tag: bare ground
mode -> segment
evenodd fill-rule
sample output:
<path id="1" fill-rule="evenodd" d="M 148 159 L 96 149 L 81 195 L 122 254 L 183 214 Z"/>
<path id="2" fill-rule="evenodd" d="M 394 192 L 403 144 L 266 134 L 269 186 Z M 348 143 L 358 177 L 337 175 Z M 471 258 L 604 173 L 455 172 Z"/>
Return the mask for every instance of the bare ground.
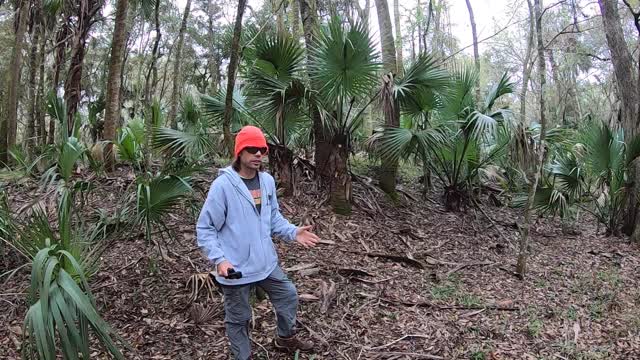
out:
<path id="1" fill-rule="evenodd" d="M 487 207 L 458 214 L 445 212 L 435 199 L 414 201 L 405 199 L 401 206 L 392 206 L 372 188 L 358 184 L 355 190 L 357 206 L 350 217 L 334 216 L 311 185 L 303 185 L 304 192 L 295 198 L 280 199 L 283 214 L 296 223 L 312 221 L 324 243 L 310 250 L 277 242 L 281 263 L 295 283 L 301 296 L 299 333 L 314 340 L 318 350 L 299 359 L 636 359 L 640 358 L 640 249 L 620 238 L 604 236 L 588 216 L 578 222 L 579 235 L 564 235 L 558 221 L 540 218 L 533 227 L 529 274 L 523 282 L 512 275 L 516 252 L 508 242 L 517 243 L 519 217 L 509 208 Z M 207 299 L 206 291 L 200 291 L 196 302 L 211 310 L 203 322 L 195 325 L 187 280 L 193 275 L 211 270 L 195 245 L 193 214 L 183 209 L 175 211 L 169 222 L 177 237 L 168 243 L 170 260 L 160 258 L 158 249 L 145 241 L 142 233 L 136 229 L 111 242 L 102 259 L 100 270 L 91 281 L 100 311 L 132 348 L 124 352 L 127 359 L 227 359 L 229 350 L 225 337 L 221 296 L 214 290 L 212 299 Z M 0 295 L 0 359 L 19 359 L 22 321 L 27 307 L 26 294 L 29 283 L 29 268 L 24 268 L 3 285 Z M 294 359 L 294 354 L 278 353 L 271 344 L 275 329 L 274 314 L 267 300 L 255 302 L 252 330 L 255 359 Z M 124 193 L 131 178 L 124 174 L 101 182 L 90 200 L 91 207 L 114 208 L 118 195 Z M 26 182 L 9 188 L 12 209 L 20 209 L 41 195 L 34 183 Z M 1 274 L 18 263 L 5 257 Z M 108 358 L 98 346 L 94 358 Z M 209 178 L 200 183 L 206 189 Z M 416 197 L 418 192 L 406 191 Z"/>

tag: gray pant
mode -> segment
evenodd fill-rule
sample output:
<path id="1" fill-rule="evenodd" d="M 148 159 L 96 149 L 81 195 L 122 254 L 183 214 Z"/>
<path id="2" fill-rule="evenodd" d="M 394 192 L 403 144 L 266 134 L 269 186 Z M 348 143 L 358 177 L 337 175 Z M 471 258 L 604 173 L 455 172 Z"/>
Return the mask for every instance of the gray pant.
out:
<path id="1" fill-rule="evenodd" d="M 259 282 L 251 284 L 232 286 L 223 285 L 226 331 L 231 345 L 231 349 L 235 360 L 246 360 L 251 358 L 251 341 L 249 337 L 249 323 L 252 315 L 249 299 L 251 287 L 257 285 L 264 289 L 268 295 L 277 315 L 277 336 L 282 337 L 289 337 L 294 335 L 298 302 L 298 296 L 294 285 L 287 277 L 278 265 L 267 278 Z"/>

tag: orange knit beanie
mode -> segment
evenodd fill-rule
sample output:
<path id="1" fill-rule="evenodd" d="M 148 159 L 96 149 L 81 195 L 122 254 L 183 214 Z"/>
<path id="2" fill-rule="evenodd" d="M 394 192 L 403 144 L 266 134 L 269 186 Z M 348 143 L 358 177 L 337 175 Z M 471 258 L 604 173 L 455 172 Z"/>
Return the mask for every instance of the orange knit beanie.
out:
<path id="1" fill-rule="evenodd" d="M 265 136 L 260 129 L 254 126 L 244 126 L 236 136 L 235 141 L 235 157 L 238 157 L 242 150 L 248 147 L 268 147 Z"/>

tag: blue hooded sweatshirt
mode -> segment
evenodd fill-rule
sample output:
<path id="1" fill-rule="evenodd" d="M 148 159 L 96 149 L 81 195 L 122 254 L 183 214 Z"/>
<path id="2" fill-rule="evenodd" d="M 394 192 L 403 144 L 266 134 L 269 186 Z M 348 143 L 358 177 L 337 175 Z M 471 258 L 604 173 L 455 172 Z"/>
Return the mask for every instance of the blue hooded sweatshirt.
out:
<path id="1" fill-rule="evenodd" d="M 216 275 L 217 282 L 226 285 L 241 285 L 260 281 L 268 277 L 277 265 L 278 260 L 272 236 L 277 235 L 287 242 L 295 241 L 297 227 L 293 225 L 281 215 L 277 201 L 275 181 L 271 175 L 263 172 L 258 172 L 261 194 L 261 211 L 258 212 L 251 194 L 239 175 L 232 167 L 219 169 L 219 174 L 212 184 L 198 220 L 196 228 L 198 245 L 202 248 L 205 254 L 216 266 L 225 260 L 229 261 L 236 271 L 241 271 L 244 276 L 240 279 L 229 280 Z"/>

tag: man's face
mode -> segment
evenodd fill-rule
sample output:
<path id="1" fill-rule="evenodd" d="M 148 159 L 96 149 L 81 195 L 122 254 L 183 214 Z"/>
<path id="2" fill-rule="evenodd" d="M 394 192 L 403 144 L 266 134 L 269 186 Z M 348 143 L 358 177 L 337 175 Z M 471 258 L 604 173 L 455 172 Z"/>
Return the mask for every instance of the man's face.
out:
<path id="1" fill-rule="evenodd" d="M 247 168 L 255 170 L 259 170 L 262 163 L 262 159 L 267 152 L 267 148 L 247 147 L 240 154 L 240 161 L 243 166 Z"/>

